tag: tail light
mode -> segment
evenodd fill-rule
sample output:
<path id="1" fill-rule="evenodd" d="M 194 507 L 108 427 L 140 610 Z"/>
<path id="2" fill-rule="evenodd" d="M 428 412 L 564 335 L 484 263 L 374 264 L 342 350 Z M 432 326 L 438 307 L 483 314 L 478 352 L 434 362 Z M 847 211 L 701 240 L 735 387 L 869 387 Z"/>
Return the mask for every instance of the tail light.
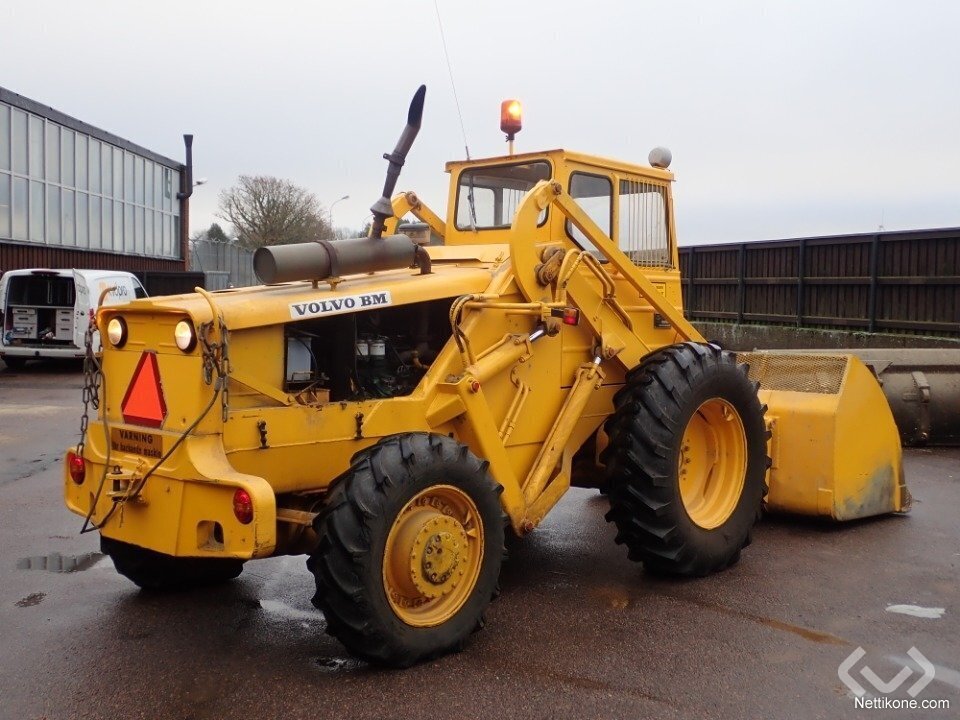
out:
<path id="1" fill-rule="evenodd" d="M 82 457 L 72 452 L 68 453 L 67 461 L 69 473 L 71 478 L 76 484 L 81 485 L 85 479 L 85 462 Z"/>
<path id="2" fill-rule="evenodd" d="M 235 491 L 233 499 L 233 511 L 238 521 L 244 524 L 249 524 L 253 518 L 253 506 L 251 496 L 246 490 L 240 488 Z"/>

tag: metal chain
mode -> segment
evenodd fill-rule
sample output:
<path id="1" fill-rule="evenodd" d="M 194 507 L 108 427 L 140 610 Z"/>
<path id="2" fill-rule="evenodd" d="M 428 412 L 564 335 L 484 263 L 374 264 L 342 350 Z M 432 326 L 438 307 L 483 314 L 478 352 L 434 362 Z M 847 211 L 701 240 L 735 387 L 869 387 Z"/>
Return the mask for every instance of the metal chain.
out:
<path id="1" fill-rule="evenodd" d="M 85 350 L 83 367 L 84 381 L 82 392 L 83 411 L 80 423 L 80 436 L 75 452 L 77 456 L 83 457 L 84 446 L 89 423 L 89 410 L 91 406 L 96 412 L 99 408 L 99 390 L 103 377 L 102 368 L 93 351 L 93 335 L 96 330 L 95 318 L 91 315 L 84 337 L 84 344 Z"/>
<path id="2" fill-rule="evenodd" d="M 229 391 L 228 387 L 229 363 L 229 333 L 222 319 L 218 319 L 221 340 L 219 343 L 211 341 L 209 337 L 213 327 L 213 321 L 201 325 L 199 333 L 202 347 L 203 369 L 204 382 L 208 385 L 213 383 L 215 373 L 217 385 L 221 389 L 222 419 L 226 423 L 229 410 Z"/>

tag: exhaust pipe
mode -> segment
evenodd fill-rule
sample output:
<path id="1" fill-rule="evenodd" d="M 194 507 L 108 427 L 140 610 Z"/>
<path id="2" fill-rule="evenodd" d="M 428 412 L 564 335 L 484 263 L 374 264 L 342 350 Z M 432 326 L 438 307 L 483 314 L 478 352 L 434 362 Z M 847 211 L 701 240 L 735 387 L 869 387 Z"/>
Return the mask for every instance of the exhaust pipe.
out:
<path id="1" fill-rule="evenodd" d="M 385 222 L 394 215 L 390 198 L 394 191 L 402 166 L 420 128 L 425 97 L 426 87 L 422 84 L 413 97 L 408 112 L 407 123 L 393 152 L 383 156 L 389 163 L 382 196 L 371 208 L 374 219 L 369 237 L 341 240 L 332 242 L 321 240 L 305 243 L 259 247 L 256 251 L 253 260 L 255 273 L 263 283 L 268 284 L 305 280 L 322 280 L 327 278 L 359 273 L 418 266 L 422 274 L 429 274 L 431 270 L 430 257 L 426 250 L 401 233 L 383 237 Z"/>
<path id="2" fill-rule="evenodd" d="M 379 239 L 382 235 L 385 223 L 393 214 L 390 198 L 394 193 L 396 184 L 407 154 L 420 130 L 426 91 L 425 85 L 421 85 L 416 92 L 409 107 L 407 123 L 393 152 L 383 156 L 389 163 L 382 195 L 370 209 L 374 216 L 374 221 L 371 229 L 370 238 Z"/>

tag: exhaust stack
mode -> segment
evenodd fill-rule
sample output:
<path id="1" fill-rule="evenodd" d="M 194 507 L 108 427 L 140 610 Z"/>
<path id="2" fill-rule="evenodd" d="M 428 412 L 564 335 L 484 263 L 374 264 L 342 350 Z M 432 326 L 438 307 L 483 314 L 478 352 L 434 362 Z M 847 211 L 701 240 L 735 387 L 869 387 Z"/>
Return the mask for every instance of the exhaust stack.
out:
<path id="1" fill-rule="evenodd" d="M 370 238 L 379 239 L 382 235 L 385 223 L 393 214 L 390 198 L 393 194 L 402 167 L 409 151 L 420 129 L 426 90 L 426 85 L 421 85 L 416 92 L 409 107 L 407 123 L 393 152 L 382 156 L 389 162 L 385 183 L 381 198 L 374 203 L 370 209 L 374 216 L 374 221 L 371 229 Z"/>
<path id="2" fill-rule="evenodd" d="M 407 123 L 393 152 L 383 156 L 389 163 L 382 196 L 371 208 L 374 219 L 369 237 L 340 240 L 332 242 L 321 240 L 305 243 L 259 247 L 256 251 L 253 260 L 255 273 L 262 282 L 268 284 L 304 280 L 321 280 L 332 277 L 359 273 L 418 266 L 423 275 L 431 272 L 430 258 L 425 249 L 415 243 L 407 235 L 397 234 L 383 237 L 385 223 L 394 214 L 390 198 L 394 191 L 402 166 L 420 128 L 425 97 L 426 87 L 422 84 L 413 97 L 408 112 Z"/>

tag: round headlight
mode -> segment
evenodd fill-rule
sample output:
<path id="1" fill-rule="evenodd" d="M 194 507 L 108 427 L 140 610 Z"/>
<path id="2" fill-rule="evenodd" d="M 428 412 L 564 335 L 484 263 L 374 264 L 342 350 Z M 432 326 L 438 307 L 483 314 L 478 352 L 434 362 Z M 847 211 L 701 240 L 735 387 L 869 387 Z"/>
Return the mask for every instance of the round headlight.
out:
<path id="1" fill-rule="evenodd" d="M 177 323 L 174 330 L 175 342 L 178 348 L 185 352 L 189 352 L 195 347 L 197 340 L 196 334 L 193 325 L 188 321 L 182 320 Z"/>
<path id="2" fill-rule="evenodd" d="M 119 348 L 123 346 L 127 339 L 127 326 L 124 320 L 119 317 L 114 317 L 109 322 L 107 328 L 107 334 L 110 344 L 114 347 Z"/>

